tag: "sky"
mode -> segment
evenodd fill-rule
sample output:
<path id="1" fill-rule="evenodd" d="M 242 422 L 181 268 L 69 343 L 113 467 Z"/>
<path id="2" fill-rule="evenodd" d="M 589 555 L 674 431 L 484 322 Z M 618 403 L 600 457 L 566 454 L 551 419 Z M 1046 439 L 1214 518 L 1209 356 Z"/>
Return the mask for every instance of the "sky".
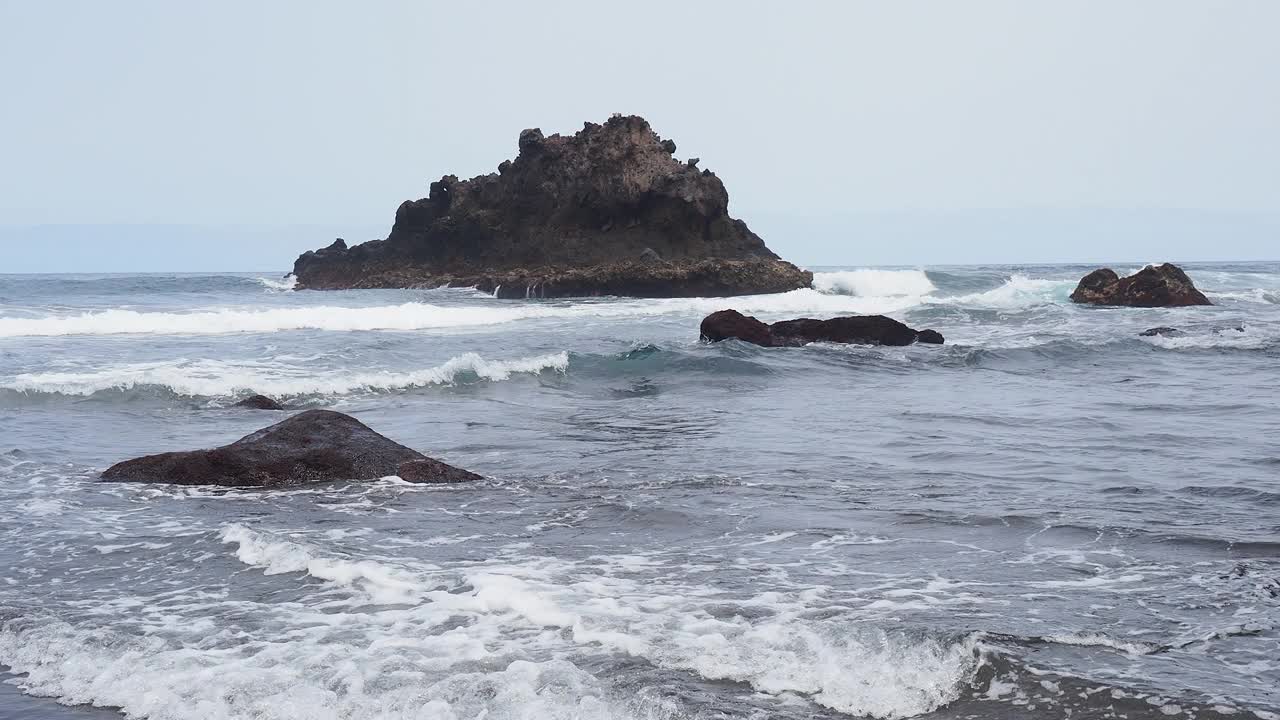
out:
<path id="1" fill-rule="evenodd" d="M 279 0 L 205 3 L 0 0 L 0 272 L 287 269 L 298 254 L 342 236 L 355 242 L 385 235 L 396 207 L 442 175 L 476 176 L 514 155 L 521 128 L 568 133 L 618 112 L 639 114 L 726 183 L 732 214 L 747 221 L 778 254 L 801 263 L 858 265 L 1175 259 L 1280 259 L 1280 2 L 1155 0 L 816 2 L 474 2 Z"/>

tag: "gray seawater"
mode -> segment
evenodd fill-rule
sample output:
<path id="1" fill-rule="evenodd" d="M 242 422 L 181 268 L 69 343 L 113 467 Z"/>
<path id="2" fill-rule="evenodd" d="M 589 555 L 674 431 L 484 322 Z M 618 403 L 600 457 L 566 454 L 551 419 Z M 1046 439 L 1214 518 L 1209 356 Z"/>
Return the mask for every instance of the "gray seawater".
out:
<path id="1" fill-rule="evenodd" d="M 1280 264 L 1199 264 L 1186 269 L 1218 305 L 1191 309 L 1106 309 L 1071 306 L 1066 297 L 1087 266 L 824 269 L 813 290 L 738 299 L 504 301 L 466 290 L 303 292 L 259 275 L 0 276 L 0 668 L 0 717 L 45 718 L 611 718 L 1280 718 Z M 288 415 L 227 407 L 251 391 L 350 413 L 398 441 L 489 477 L 473 486 L 426 487 L 387 480 L 272 492 L 103 484 L 94 479 L 108 464 L 143 453 L 223 444 Z M 878 312 L 945 333 L 946 346 L 897 348 L 826 346 L 775 349 L 697 342 L 700 317 L 729 306 L 769 319 Z M 1139 330 L 1167 324 L 1187 331 L 1181 338 L 1139 338 Z"/>

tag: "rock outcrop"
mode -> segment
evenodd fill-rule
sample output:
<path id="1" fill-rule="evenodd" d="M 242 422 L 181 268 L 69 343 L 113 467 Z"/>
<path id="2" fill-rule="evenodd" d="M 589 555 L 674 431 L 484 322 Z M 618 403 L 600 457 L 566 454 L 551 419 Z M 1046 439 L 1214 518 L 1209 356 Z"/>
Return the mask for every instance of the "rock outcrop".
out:
<path id="1" fill-rule="evenodd" d="M 826 320 L 800 319 L 781 321 L 769 324 L 734 310 L 723 310 L 711 314 L 702 321 L 700 331 L 703 340 L 717 342 L 732 338 L 768 347 L 797 346 L 813 342 L 823 342 L 903 346 L 915 343 L 942 344 L 945 338 L 935 330 L 917 331 L 896 320 L 880 315 L 839 317 Z"/>
<path id="2" fill-rule="evenodd" d="M 232 407 L 248 409 L 269 410 L 282 410 L 286 409 L 283 405 L 273 399 L 261 394 L 255 394 L 236 402 Z"/>
<path id="3" fill-rule="evenodd" d="M 432 459 L 382 436 L 354 418 L 338 412 L 317 409 L 305 411 L 227 445 L 215 449 L 165 453 L 128 460 L 110 467 L 101 476 L 104 480 L 243 487 L 287 487 L 310 483 L 345 480 L 369 480 L 396 475 L 409 482 L 448 483 L 480 479 L 477 475 Z"/>
<path id="4" fill-rule="evenodd" d="M 643 118 L 617 115 L 602 124 L 589 123 L 573 136 L 545 136 L 536 128 L 520 133 L 516 160 L 502 162 L 497 172 L 463 181 L 450 174 L 431 184 L 428 198 L 402 203 L 388 238 L 349 247 L 340 239 L 324 249 L 304 253 L 293 265 L 298 289 L 470 286 L 507 298 L 611 295 L 654 297 L 715 296 L 783 292 L 811 285 L 812 274 L 780 259 L 743 222 L 728 216 L 728 195 L 720 179 L 708 170 L 698 170 L 696 159 L 683 163 L 674 159 L 675 143 L 660 138 Z"/>
<path id="5" fill-rule="evenodd" d="M 1208 305 L 1212 304 L 1195 286 L 1182 269 L 1169 263 L 1158 266 L 1148 266 L 1133 275 L 1121 278 L 1113 269 L 1105 268 L 1093 271 L 1084 277 L 1070 297 L 1073 302 L 1085 304 L 1138 307 L 1166 307 Z"/>

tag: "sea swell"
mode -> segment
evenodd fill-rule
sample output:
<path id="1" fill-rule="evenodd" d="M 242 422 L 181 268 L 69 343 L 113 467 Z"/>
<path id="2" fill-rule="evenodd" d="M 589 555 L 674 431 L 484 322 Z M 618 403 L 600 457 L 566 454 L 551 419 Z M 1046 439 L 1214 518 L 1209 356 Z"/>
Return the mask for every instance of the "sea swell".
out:
<path id="1" fill-rule="evenodd" d="M 133 335 L 201 336 L 240 333 L 270 333 L 308 330 L 338 332 L 371 331 L 400 332 L 491 328 L 524 321 L 571 322 L 689 316 L 696 319 L 721 309 L 733 308 L 771 320 L 799 316 L 824 317 L 846 314 L 890 314 L 932 308 L 1002 312 L 1023 312 L 1051 306 L 1072 307 L 1068 297 L 1075 285 L 1074 279 L 1033 277 L 1022 273 L 1003 274 L 987 273 L 977 278 L 957 279 L 939 271 L 860 269 L 815 273 L 814 288 L 777 294 L 722 298 L 672 298 L 650 299 L 612 298 L 544 301 L 502 301 L 478 294 L 461 296 L 447 291 L 426 291 L 424 296 L 440 302 L 413 301 L 383 305 L 297 305 L 296 293 L 280 294 L 293 284 L 264 278 L 233 278 L 240 282 L 256 283 L 289 304 L 283 307 L 237 306 L 195 308 L 179 312 L 118 307 L 75 313 L 27 308 L 19 315 L 0 317 L 0 338 Z M 1227 304 L 1275 306 L 1275 288 L 1253 287 L 1210 291 L 1210 295 Z"/>
<path id="2" fill-rule="evenodd" d="M 709 380 L 780 374 L 801 377 L 836 369 L 900 373 L 977 367 L 1033 372 L 1093 362 L 1099 354 L 1165 352 L 1188 353 L 1240 352 L 1265 353 L 1280 349 L 1280 339 L 1257 331 L 1205 332 L 1183 337 L 1140 337 L 1135 333 L 1122 332 L 1087 340 L 1045 334 L 970 342 L 958 337 L 942 348 L 919 346 L 900 348 L 853 345 L 816 344 L 806 349 L 769 349 L 733 341 L 712 345 L 687 344 L 641 345 L 617 353 L 582 353 L 563 351 L 505 359 L 467 351 L 434 365 L 378 369 L 376 356 L 365 363 L 359 355 L 341 359 L 342 365 L 319 370 L 305 358 L 286 356 L 249 360 L 181 359 L 101 365 L 84 369 L 31 371 L 0 378 L 0 404 L 20 404 L 59 397 L 122 400 L 181 398 L 206 399 L 215 407 L 256 392 L 283 399 L 322 400 L 354 395 L 412 392 L 421 388 L 507 381 L 517 376 L 551 373 L 579 381 L 608 383 L 620 379 L 640 379 L 647 383 L 704 383 Z"/>
<path id="3" fill-rule="evenodd" d="M 860 269 L 846 271 L 814 272 L 813 288 L 827 294 L 869 297 L 912 296 L 924 296 L 938 290 L 924 270 L 901 270 Z"/>
<path id="4" fill-rule="evenodd" d="M 269 362 L 245 362 L 202 360 L 124 364 L 91 371 L 25 373 L 0 382 L 0 389 L 30 395 L 90 396 L 100 393 L 153 389 L 182 396 L 224 398 L 251 393 L 262 393 L 282 398 L 343 395 L 360 392 L 394 392 L 429 386 L 482 381 L 504 381 L 517 374 L 536 374 L 544 372 L 565 372 L 569 364 L 569 353 L 559 352 L 509 360 L 489 360 L 475 353 L 464 353 L 438 365 L 414 370 L 397 371 L 337 370 L 319 372 L 306 366 Z"/>
<path id="5" fill-rule="evenodd" d="M 0 317 L 0 338 L 81 335 L 149 334 L 154 335 L 211 335 L 235 333 L 267 333 L 298 330 L 349 331 L 409 331 L 493 326 L 525 320 L 551 320 L 574 321 L 593 318 L 653 317 L 681 313 L 703 315 L 729 307 L 762 314 L 817 313 L 879 313 L 903 309 L 916 303 L 906 298 L 865 298 L 825 295 L 813 290 L 796 290 L 789 293 L 732 298 L 528 302 L 494 301 L 465 306 L 415 302 L 373 307 L 314 306 L 267 309 L 219 308 L 186 312 L 144 312 L 120 308 L 70 315 L 49 315 L 42 317 Z"/>

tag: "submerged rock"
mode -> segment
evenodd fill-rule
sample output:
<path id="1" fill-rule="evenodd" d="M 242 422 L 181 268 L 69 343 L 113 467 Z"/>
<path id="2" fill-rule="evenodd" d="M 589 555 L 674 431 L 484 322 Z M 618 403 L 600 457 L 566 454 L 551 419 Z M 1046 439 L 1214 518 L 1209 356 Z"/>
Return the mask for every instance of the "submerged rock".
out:
<path id="1" fill-rule="evenodd" d="M 282 410 L 287 409 L 283 405 L 271 398 L 260 394 L 256 394 L 234 403 L 233 407 L 250 409 L 269 410 Z"/>
<path id="2" fill-rule="evenodd" d="M 341 480 L 369 480 L 395 475 L 411 482 L 456 482 L 479 479 L 478 475 L 432 459 L 379 434 L 354 418 L 338 412 L 317 409 L 305 411 L 227 445 L 215 449 L 165 453 L 128 460 L 108 468 L 101 477 L 105 480 L 244 487 L 285 487 L 311 483 Z"/>
<path id="3" fill-rule="evenodd" d="M 1158 266 L 1148 266 L 1133 275 L 1122 278 L 1112 269 L 1104 268 L 1091 272 L 1082 279 L 1070 297 L 1074 303 L 1138 307 L 1162 307 L 1208 305 L 1212 304 L 1195 286 L 1182 269 L 1169 263 Z"/>
<path id="4" fill-rule="evenodd" d="M 428 198 L 402 203 L 388 238 L 349 247 L 341 239 L 324 249 L 303 253 L 293 266 L 299 288 L 322 289 L 433 286 L 473 286 L 501 297 L 625 295 L 650 297 L 717 296 L 781 292 L 810 286 L 813 274 L 779 259 L 744 223 L 728 216 L 728 194 L 717 175 L 674 159 L 675 143 L 660 138 L 642 117 L 616 116 L 602 124 L 589 123 L 577 134 L 544 136 L 538 128 L 520 132 L 517 159 L 501 163 L 497 172 L 463 181 L 450 174 L 431 184 Z"/>
<path id="5" fill-rule="evenodd" d="M 1161 326 L 1147 329 L 1138 334 L 1139 336 L 1146 337 L 1153 337 L 1157 336 L 1164 337 L 1179 337 L 1186 334 L 1177 328 Z"/>
<path id="6" fill-rule="evenodd" d="M 702 339 L 713 342 L 734 338 L 762 346 L 798 346 L 813 342 L 824 342 L 903 346 L 915 343 L 942 344 L 945 338 L 935 330 L 917 331 L 900 322 L 881 315 L 840 317 L 824 320 L 804 318 L 767 324 L 751 316 L 746 316 L 735 310 L 723 310 L 711 314 L 702 321 L 700 331 Z"/>

